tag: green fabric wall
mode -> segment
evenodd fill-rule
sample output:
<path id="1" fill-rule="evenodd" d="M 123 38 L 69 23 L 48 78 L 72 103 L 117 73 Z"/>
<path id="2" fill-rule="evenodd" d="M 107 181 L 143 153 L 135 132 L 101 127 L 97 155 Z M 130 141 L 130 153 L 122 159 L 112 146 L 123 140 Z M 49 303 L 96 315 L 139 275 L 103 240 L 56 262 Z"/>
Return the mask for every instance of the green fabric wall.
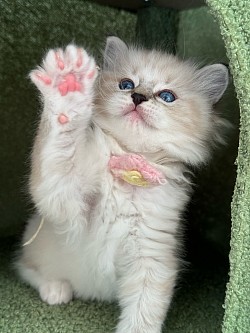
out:
<path id="1" fill-rule="evenodd" d="M 228 256 L 231 232 L 231 203 L 235 181 L 236 173 L 236 168 L 235 161 L 237 154 L 238 146 L 239 108 L 233 83 L 233 77 L 225 94 L 220 102 L 216 107 L 216 112 L 225 118 L 229 120 L 233 127 L 225 133 L 227 144 L 226 146 L 218 146 L 213 153 L 212 158 L 208 165 L 196 171 L 196 175 L 194 191 L 187 215 L 189 235 L 192 243 L 192 250 L 204 256 L 208 255 L 212 248 L 224 256 Z M 220 33 L 219 25 L 215 20 L 212 14 L 206 6 L 192 10 L 187 10 L 180 13 L 179 33 L 177 44 L 178 55 L 184 58 L 190 58 L 203 65 L 214 63 L 229 63 L 226 53 L 224 42 Z"/>

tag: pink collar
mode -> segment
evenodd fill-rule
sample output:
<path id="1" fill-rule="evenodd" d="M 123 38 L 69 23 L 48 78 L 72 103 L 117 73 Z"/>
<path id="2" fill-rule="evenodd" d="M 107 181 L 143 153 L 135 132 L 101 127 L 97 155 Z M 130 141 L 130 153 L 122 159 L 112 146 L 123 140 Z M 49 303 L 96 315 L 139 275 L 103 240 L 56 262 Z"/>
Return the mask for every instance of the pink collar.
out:
<path id="1" fill-rule="evenodd" d="M 146 161 L 146 160 L 143 156 L 135 154 L 127 154 L 119 156 L 113 154 L 109 161 L 108 165 L 110 170 L 115 177 L 119 178 L 128 183 L 132 185 L 145 187 L 157 185 L 162 185 L 166 183 L 166 178 L 162 172 L 156 169 Z"/>

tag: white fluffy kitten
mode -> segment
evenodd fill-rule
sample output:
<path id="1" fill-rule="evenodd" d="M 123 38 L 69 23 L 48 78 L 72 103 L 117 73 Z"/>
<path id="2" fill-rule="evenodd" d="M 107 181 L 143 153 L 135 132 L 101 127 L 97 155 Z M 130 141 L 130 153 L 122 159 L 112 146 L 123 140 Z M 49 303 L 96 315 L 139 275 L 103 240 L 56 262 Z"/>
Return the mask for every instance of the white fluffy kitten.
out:
<path id="1" fill-rule="evenodd" d="M 180 61 L 176 57 L 158 52 L 129 48 L 118 38 L 110 37 L 107 41 L 104 57 L 104 65 L 98 77 L 95 62 L 83 49 L 70 44 L 65 51 L 60 49 L 49 51 L 40 67 L 32 72 L 30 77 L 41 92 L 44 106 L 32 156 L 32 171 L 30 181 L 30 191 L 38 213 L 28 222 L 23 241 L 29 240 L 36 231 L 43 217 L 44 224 L 34 241 L 22 249 L 17 265 L 21 277 L 39 291 L 40 297 L 49 304 L 68 303 L 73 296 L 85 299 L 112 300 L 117 299 L 121 307 L 121 314 L 116 333 L 159 333 L 171 300 L 178 270 L 178 247 L 177 234 L 181 216 L 189 197 L 189 182 L 186 176 L 188 165 L 197 165 L 207 160 L 211 144 L 220 138 L 218 129 L 223 122 L 213 113 L 213 105 L 220 99 L 228 84 L 228 71 L 224 65 L 216 64 L 199 69 L 188 62 Z"/>

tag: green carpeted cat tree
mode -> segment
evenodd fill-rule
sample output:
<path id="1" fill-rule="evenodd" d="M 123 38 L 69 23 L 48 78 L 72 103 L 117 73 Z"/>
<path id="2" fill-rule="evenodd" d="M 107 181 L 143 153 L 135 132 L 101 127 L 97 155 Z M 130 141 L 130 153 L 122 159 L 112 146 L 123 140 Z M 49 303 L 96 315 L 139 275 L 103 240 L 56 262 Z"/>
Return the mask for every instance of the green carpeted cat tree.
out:
<path id="1" fill-rule="evenodd" d="M 223 332 L 227 333 L 236 332 L 250 332 L 250 204 L 250 114 L 250 9 L 250 5 L 249 1 L 223 1 L 209 0 L 208 3 L 219 23 L 230 61 L 230 66 L 239 103 L 241 112 L 239 147 L 237 161 L 237 176 L 232 204 L 232 218 L 230 264 L 230 278 L 227 288 L 225 304 L 225 314 L 223 324 Z"/>
<path id="2" fill-rule="evenodd" d="M 228 138 L 228 146 L 217 151 L 211 164 L 198 173 L 196 190 L 187 217 L 186 247 L 189 254 L 187 259 L 191 263 L 181 275 L 174 299 L 163 330 L 164 333 L 250 333 L 250 120 L 250 0 L 207 0 L 207 7 L 185 10 L 148 7 L 132 12 L 99 5 L 92 1 L 67 0 L 21 1 L 4 0 L 0 2 L 0 110 L 1 114 L 0 131 L 0 175 L 0 207 L 1 213 L 0 236 L 0 333 L 22 333 L 26 332 L 41 333 L 55 332 L 62 333 L 110 333 L 115 326 L 119 315 L 118 305 L 76 300 L 67 305 L 51 307 L 41 302 L 36 292 L 18 281 L 11 264 L 25 220 L 33 210 L 26 193 L 26 179 L 29 172 L 29 155 L 40 107 L 36 92 L 27 79 L 27 73 L 37 65 L 48 48 L 65 45 L 73 41 L 84 46 L 100 60 L 102 55 L 98 50 L 102 48 L 107 35 L 117 35 L 128 42 L 138 40 L 148 47 L 157 45 L 177 53 L 182 57 L 191 57 L 203 62 L 229 62 L 237 97 L 232 86 L 218 108 L 235 126 Z M 156 3 L 182 6 L 186 1 L 166 1 Z M 240 127 L 239 146 L 237 133 L 238 123 L 238 102 L 240 109 Z M 112 1 L 118 6 L 138 3 L 133 2 Z M 235 166 L 236 148 L 238 148 L 237 175 L 235 182 Z M 230 239 L 230 267 L 226 266 Z M 230 225 L 230 202 L 233 193 L 231 211 L 232 225 Z M 150 1 L 138 1 L 140 7 Z"/>

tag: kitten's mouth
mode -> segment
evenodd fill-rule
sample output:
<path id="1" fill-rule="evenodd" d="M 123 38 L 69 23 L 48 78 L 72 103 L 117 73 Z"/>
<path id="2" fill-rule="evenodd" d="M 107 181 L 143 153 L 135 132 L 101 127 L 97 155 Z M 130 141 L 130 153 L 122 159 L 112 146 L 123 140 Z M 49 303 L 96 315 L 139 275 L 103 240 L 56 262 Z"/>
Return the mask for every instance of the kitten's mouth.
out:
<path id="1" fill-rule="evenodd" d="M 144 121 L 143 115 L 141 111 L 142 111 L 142 108 L 139 106 L 137 106 L 133 105 L 132 107 L 125 111 L 124 116 L 128 117 L 132 122 Z"/>
<path id="2" fill-rule="evenodd" d="M 136 109 L 131 111 L 127 114 L 131 119 L 133 121 L 138 121 L 143 120 L 143 119 L 140 113 L 139 113 Z"/>

